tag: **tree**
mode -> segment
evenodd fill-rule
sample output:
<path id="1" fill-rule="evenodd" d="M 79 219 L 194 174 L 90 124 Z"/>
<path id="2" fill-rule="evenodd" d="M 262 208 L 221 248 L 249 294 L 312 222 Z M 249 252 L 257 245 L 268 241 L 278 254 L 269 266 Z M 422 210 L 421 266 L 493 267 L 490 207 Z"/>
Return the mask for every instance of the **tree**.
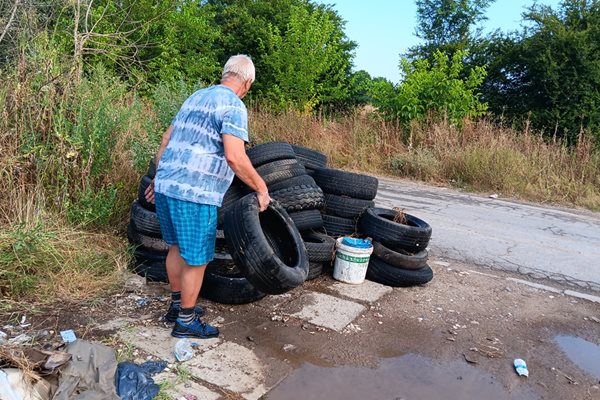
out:
<path id="1" fill-rule="evenodd" d="M 421 121 L 428 117 L 439 118 L 447 118 L 451 124 L 460 124 L 464 118 L 473 118 L 483 115 L 487 109 L 487 105 L 479 100 L 478 89 L 485 76 L 485 69 L 481 67 L 474 67 L 467 74 L 462 60 L 465 55 L 462 51 L 457 51 L 451 59 L 439 50 L 433 54 L 433 60 L 422 59 L 410 61 L 406 59 L 401 59 L 401 71 L 405 79 L 396 88 L 385 82 L 374 85 L 371 94 L 375 101 L 375 105 L 390 119 L 397 119 L 406 125 L 413 121 Z"/>
<path id="2" fill-rule="evenodd" d="M 490 103 L 493 111 L 517 122 L 528 120 L 533 127 L 543 130 L 547 135 L 565 138 L 568 143 L 574 143 L 582 129 L 593 130 L 600 139 L 600 2 L 584 0 L 565 0 L 556 12 L 552 7 L 533 5 L 523 17 L 528 26 L 519 34 L 497 36 L 491 41 L 488 53 L 490 74 L 483 88 L 484 96 Z"/>
<path id="3" fill-rule="evenodd" d="M 355 42 L 349 41 L 344 32 L 344 22 L 338 14 L 328 6 L 316 4 L 309 0 L 208 0 L 207 4 L 213 11 L 215 15 L 213 22 L 224 33 L 218 38 L 217 47 L 221 49 L 220 59 L 223 63 L 231 54 L 244 53 L 252 57 L 257 70 L 257 79 L 250 94 L 251 99 L 273 101 L 280 107 L 293 107 L 304 110 L 311 109 L 323 103 L 332 103 L 346 99 Z"/>
<path id="4" fill-rule="evenodd" d="M 473 31 L 474 25 L 486 19 L 484 14 L 488 6 L 495 0 L 417 0 L 417 21 L 416 36 L 423 40 L 423 44 L 410 48 L 407 56 L 412 59 L 423 58 L 432 58 L 435 51 L 440 51 L 452 58 L 457 51 L 469 51 L 472 43 L 479 34 L 479 30 Z"/>

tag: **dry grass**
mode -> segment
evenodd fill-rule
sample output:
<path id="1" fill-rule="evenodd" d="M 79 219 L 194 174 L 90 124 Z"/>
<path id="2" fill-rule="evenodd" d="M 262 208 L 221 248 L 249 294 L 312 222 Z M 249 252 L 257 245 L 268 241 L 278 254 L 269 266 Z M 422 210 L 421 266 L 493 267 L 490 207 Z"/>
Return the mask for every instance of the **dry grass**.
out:
<path id="1" fill-rule="evenodd" d="M 85 300 L 105 296 L 117 290 L 122 284 L 129 257 L 125 240 L 106 233 L 95 233 L 71 227 L 59 217 L 42 213 L 31 219 L 26 213 L 21 220 L 17 220 L 11 225 L 4 226 L 0 231 L 0 293 L 3 298 L 26 298 L 31 301 L 46 303 L 65 300 Z"/>
<path id="2" fill-rule="evenodd" d="M 254 141 L 284 140 L 319 150 L 328 155 L 331 166 L 366 172 L 395 175 L 433 183 L 449 184 L 475 191 L 488 192 L 533 201 L 583 207 L 593 210 L 600 210 L 600 154 L 590 136 L 582 135 L 577 146 L 568 148 L 559 142 L 547 140 L 530 132 L 520 132 L 500 127 L 485 120 L 475 123 L 466 123 L 461 130 L 444 123 L 416 125 L 407 133 L 395 124 L 381 122 L 376 116 L 358 113 L 336 118 L 303 115 L 295 112 L 273 115 L 255 110 L 251 115 L 251 131 L 255 134 Z"/>

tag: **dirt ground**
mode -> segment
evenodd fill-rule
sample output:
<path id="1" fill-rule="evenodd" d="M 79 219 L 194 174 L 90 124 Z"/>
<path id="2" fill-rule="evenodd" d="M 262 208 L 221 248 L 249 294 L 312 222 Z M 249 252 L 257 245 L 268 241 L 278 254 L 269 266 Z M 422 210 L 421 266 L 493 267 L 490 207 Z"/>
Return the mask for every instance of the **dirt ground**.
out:
<path id="1" fill-rule="evenodd" d="M 351 325 L 339 332 L 318 327 L 280 313 L 281 304 L 297 298 L 307 291 L 329 293 L 332 277 L 322 276 L 283 296 L 269 296 L 255 303 L 244 305 L 222 305 L 201 300 L 207 311 L 206 320 L 219 322 L 223 338 L 250 348 L 262 359 L 278 359 L 288 364 L 294 372 L 311 365 L 326 369 L 350 368 L 371 373 L 388 360 L 398 360 L 404 356 L 420 357 L 429 363 L 419 370 L 422 387 L 438 387 L 425 397 L 405 397 L 410 398 L 465 398 L 467 391 L 459 392 L 471 384 L 479 394 L 485 385 L 495 385 L 502 389 L 488 398 L 553 399 L 600 399 L 600 377 L 582 369 L 563 352 L 556 342 L 557 335 L 572 336 L 600 345 L 600 304 L 563 294 L 537 289 L 509 279 L 523 277 L 436 258 L 430 263 L 435 273 L 433 281 L 423 287 L 397 288 L 369 306 Z M 168 290 L 162 283 L 140 286 L 129 286 L 120 294 L 88 304 L 57 304 L 45 309 L 20 305 L 1 312 L 2 330 L 13 337 L 23 332 L 35 336 L 39 346 L 58 346 L 61 342 L 57 332 L 72 328 L 79 338 L 101 341 L 117 349 L 120 359 L 144 357 L 117 339 L 116 329 L 106 329 L 106 323 L 118 317 L 133 318 L 135 324 L 168 328 L 160 319 L 168 303 Z M 317 395 L 311 396 L 311 384 L 303 381 L 303 394 L 289 392 L 296 390 L 291 376 L 265 396 L 269 399 L 298 398 L 324 398 Z M 444 396 L 445 385 L 434 379 L 441 371 L 462 383 L 458 394 Z M 511 364 L 516 357 L 526 360 L 530 373 L 528 378 L 517 376 Z M 383 382 L 381 390 L 374 386 L 371 398 L 395 398 L 384 395 Z M 337 392 L 347 399 L 359 398 L 359 393 L 351 390 Z M 469 380 L 468 375 L 476 372 L 484 376 L 483 380 Z M 551 282 L 538 282 L 559 289 L 570 289 Z M 215 388 L 224 398 L 236 397 Z M 25 314 L 24 328 L 19 326 Z M 323 389 L 315 388 L 323 396 Z"/>

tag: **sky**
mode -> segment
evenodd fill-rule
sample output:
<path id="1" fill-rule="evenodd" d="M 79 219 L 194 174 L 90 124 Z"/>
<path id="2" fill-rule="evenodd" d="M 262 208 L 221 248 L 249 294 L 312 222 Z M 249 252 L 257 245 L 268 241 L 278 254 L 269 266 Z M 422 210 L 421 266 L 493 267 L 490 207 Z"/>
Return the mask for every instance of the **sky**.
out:
<path id="1" fill-rule="evenodd" d="M 399 55 L 418 42 L 418 38 L 414 35 L 416 24 L 416 6 L 414 0 L 319 0 L 315 2 L 332 5 L 346 22 L 346 35 L 358 44 L 355 54 L 354 63 L 354 70 L 365 70 L 375 77 L 382 76 L 396 83 L 400 80 L 400 74 L 398 69 Z M 492 32 L 498 29 L 505 31 L 513 31 L 519 28 L 522 14 L 528 6 L 532 5 L 534 0 L 497 0 L 488 9 L 486 15 L 488 19 L 481 24 L 485 32 Z M 549 5 L 556 9 L 560 0 L 537 0 L 538 4 Z"/>

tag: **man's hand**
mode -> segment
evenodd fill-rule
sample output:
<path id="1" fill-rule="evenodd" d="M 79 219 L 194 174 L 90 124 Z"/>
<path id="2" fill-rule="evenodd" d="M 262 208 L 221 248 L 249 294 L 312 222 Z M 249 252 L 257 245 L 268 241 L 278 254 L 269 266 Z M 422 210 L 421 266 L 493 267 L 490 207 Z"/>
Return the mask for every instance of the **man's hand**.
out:
<path id="1" fill-rule="evenodd" d="M 154 182 L 154 181 L 155 180 L 152 180 L 149 186 L 146 188 L 145 193 L 145 197 L 148 202 L 152 204 L 156 203 L 155 202 Z"/>
<path id="2" fill-rule="evenodd" d="M 268 206 L 271 201 L 271 199 L 268 193 L 269 192 L 257 192 L 257 195 L 259 203 L 259 211 L 262 212 L 266 210 Z"/>

